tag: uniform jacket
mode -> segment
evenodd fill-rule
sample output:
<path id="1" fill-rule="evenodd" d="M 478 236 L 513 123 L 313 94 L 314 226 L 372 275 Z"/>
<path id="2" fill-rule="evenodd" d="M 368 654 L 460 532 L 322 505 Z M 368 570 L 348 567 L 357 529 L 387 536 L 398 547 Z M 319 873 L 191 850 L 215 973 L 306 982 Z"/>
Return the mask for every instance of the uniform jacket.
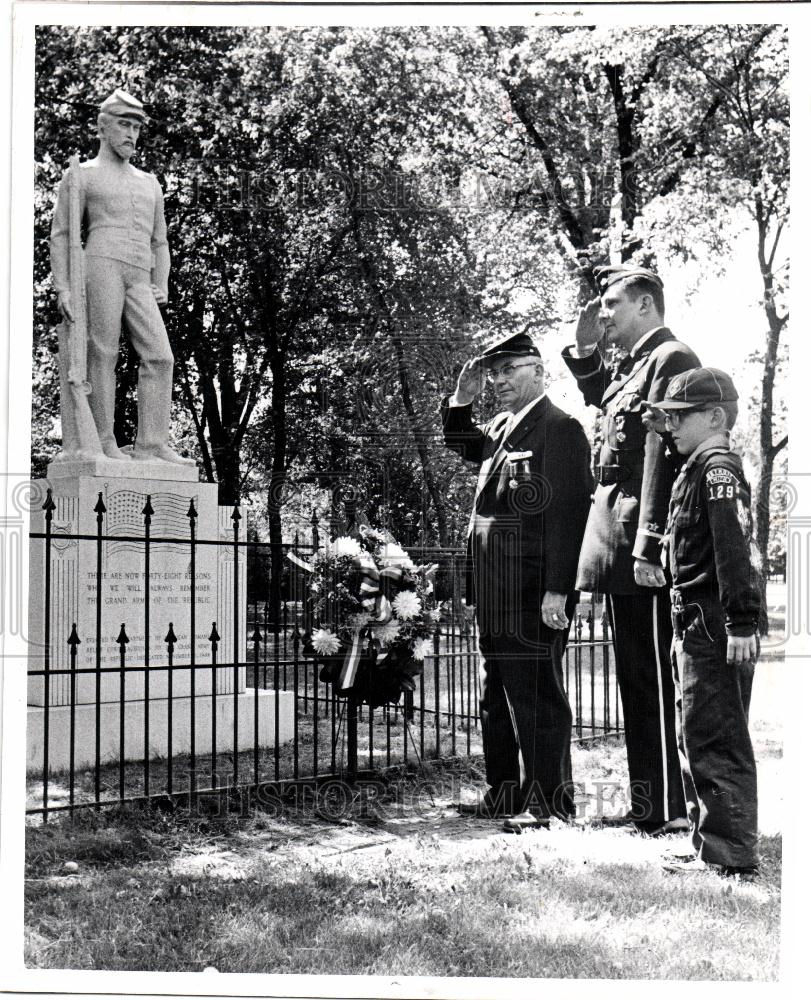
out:
<path id="1" fill-rule="evenodd" d="M 155 269 L 155 284 L 166 293 L 170 267 L 163 195 L 156 177 L 127 164 L 119 168 L 95 161 L 81 163 L 79 172 L 80 210 L 86 229 L 85 253 L 90 256 L 108 257 L 150 271 Z M 54 286 L 57 292 L 69 292 L 69 202 L 66 171 L 60 184 L 51 228 L 50 249 Z"/>
<path id="2" fill-rule="evenodd" d="M 446 445 L 481 468 L 467 537 L 475 572 L 477 614 L 482 634 L 499 630 L 508 618 L 523 617 L 539 626 L 541 601 L 545 590 L 571 594 L 575 589 L 578 554 L 588 511 L 591 482 L 588 441 L 580 424 L 545 397 L 530 410 L 502 442 L 510 414 L 504 411 L 482 426 L 472 422 L 472 406 L 449 407 L 447 397 L 440 408 Z"/>
<path id="3" fill-rule="evenodd" d="M 757 630 L 760 609 L 759 566 L 760 559 L 752 540 L 749 485 L 744 477 L 741 460 L 725 442 L 695 452 L 685 464 L 674 485 L 668 519 L 666 544 L 671 575 L 682 606 L 707 600 L 722 607 L 727 635 L 752 636 Z"/>
<path id="4" fill-rule="evenodd" d="M 679 373 L 701 365 L 696 355 L 665 328 L 659 328 L 646 340 L 635 357 L 627 356 L 616 371 L 605 364 L 598 351 L 585 358 L 573 358 L 566 347 L 562 358 L 575 376 L 586 402 L 603 409 L 602 440 L 594 498 L 587 525 L 578 570 L 578 587 L 588 591 L 627 594 L 646 591 L 634 582 L 633 561 L 637 558 L 659 563 L 670 495 L 679 462 L 656 432 L 646 430 L 641 418 L 645 401 L 662 401 L 670 380 Z"/>

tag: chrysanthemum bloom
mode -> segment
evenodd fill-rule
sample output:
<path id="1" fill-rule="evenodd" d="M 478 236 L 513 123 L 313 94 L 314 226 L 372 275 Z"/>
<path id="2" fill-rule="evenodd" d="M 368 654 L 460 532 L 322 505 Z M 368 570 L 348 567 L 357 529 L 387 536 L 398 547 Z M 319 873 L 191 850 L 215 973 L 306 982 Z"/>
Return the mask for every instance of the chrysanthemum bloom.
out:
<path id="1" fill-rule="evenodd" d="M 395 641 L 399 637 L 400 627 L 396 621 L 391 620 L 382 625 L 375 627 L 374 632 L 375 637 L 383 644 L 387 645 Z"/>
<path id="2" fill-rule="evenodd" d="M 425 657 L 433 652 L 433 642 L 429 639 L 422 639 L 415 643 L 412 655 L 415 660 L 422 661 Z"/>
<path id="3" fill-rule="evenodd" d="M 397 543 L 389 542 L 380 547 L 379 556 L 382 561 L 384 566 L 401 566 L 408 569 L 414 569 L 414 564 L 406 552 Z"/>
<path id="4" fill-rule="evenodd" d="M 411 620 L 418 617 L 422 611 L 422 607 L 419 597 L 412 591 L 401 591 L 394 599 L 393 606 L 397 617 L 403 620 Z"/>
<path id="5" fill-rule="evenodd" d="M 318 629 L 313 632 L 311 641 L 313 647 L 317 654 L 326 656 L 335 654 L 340 650 L 341 644 L 336 635 L 330 631 L 325 629 Z"/>
<path id="6" fill-rule="evenodd" d="M 348 624 L 351 629 L 356 630 L 360 630 L 369 624 L 372 620 L 372 615 L 369 613 L 356 613 L 348 617 Z"/>
<path id="7" fill-rule="evenodd" d="M 340 536 L 331 543 L 329 547 L 331 554 L 337 557 L 345 556 L 354 557 L 360 554 L 361 550 L 360 543 L 354 538 L 347 536 Z"/>

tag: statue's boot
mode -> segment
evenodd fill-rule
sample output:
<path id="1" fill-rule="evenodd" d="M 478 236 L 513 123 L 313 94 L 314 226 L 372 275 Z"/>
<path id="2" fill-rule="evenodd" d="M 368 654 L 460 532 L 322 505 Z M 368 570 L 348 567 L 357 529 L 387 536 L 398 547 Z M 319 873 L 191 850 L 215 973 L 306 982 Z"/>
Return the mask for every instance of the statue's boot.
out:
<path id="1" fill-rule="evenodd" d="M 166 444 L 160 445 L 144 446 L 137 443 L 133 448 L 132 457 L 133 461 L 145 461 L 160 460 L 183 466 L 197 466 L 194 459 L 183 457 Z"/>
<path id="2" fill-rule="evenodd" d="M 102 451 L 107 458 L 130 462 L 132 457 L 120 449 L 114 439 L 101 440 Z"/>

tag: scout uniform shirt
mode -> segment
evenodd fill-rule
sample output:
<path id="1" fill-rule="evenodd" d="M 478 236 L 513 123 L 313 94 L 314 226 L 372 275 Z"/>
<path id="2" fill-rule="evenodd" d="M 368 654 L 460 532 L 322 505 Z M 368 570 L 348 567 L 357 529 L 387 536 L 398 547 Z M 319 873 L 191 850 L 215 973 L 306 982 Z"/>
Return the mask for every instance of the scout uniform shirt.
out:
<path id="1" fill-rule="evenodd" d="M 750 489 L 744 476 L 740 457 L 730 450 L 727 434 L 718 434 L 703 442 L 688 458 L 674 484 L 669 510 L 662 560 L 669 566 L 675 592 L 683 605 L 694 602 L 721 604 L 727 635 L 750 636 L 757 632 L 760 604 L 759 577 L 760 556 L 752 540 Z"/>

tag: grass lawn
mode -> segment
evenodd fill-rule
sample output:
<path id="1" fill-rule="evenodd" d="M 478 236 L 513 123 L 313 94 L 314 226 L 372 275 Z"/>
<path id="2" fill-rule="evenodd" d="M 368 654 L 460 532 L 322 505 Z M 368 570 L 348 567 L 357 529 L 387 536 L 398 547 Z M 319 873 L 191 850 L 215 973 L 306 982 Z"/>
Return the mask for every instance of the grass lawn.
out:
<path id="1" fill-rule="evenodd" d="M 514 836 L 502 834 L 495 823 L 460 817 L 450 806 L 454 798 L 474 794 L 478 781 L 477 762 L 456 761 L 427 771 L 432 793 L 419 772 L 398 773 L 350 801 L 337 784 L 321 800 L 198 817 L 110 811 L 28 829 L 26 962 L 30 967 L 120 970 L 198 971 L 211 966 L 222 972 L 761 980 L 776 979 L 780 912 L 780 833 L 776 830 L 762 835 L 763 875 L 756 884 L 739 884 L 708 873 L 686 878 L 664 874 L 657 863 L 662 850 L 682 844 L 680 838 L 648 839 L 622 829 L 599 829 L 586 819 L 594 810 L 596 781 L 618 790 L 610 809 L 623 809 L 624 750 L 613 741 L 574 750 L 575 776 L 584 783 L 579 824 Z M 780 741 L 773 725 L 753 721 L 766 800 L 779 794 Z"/>

